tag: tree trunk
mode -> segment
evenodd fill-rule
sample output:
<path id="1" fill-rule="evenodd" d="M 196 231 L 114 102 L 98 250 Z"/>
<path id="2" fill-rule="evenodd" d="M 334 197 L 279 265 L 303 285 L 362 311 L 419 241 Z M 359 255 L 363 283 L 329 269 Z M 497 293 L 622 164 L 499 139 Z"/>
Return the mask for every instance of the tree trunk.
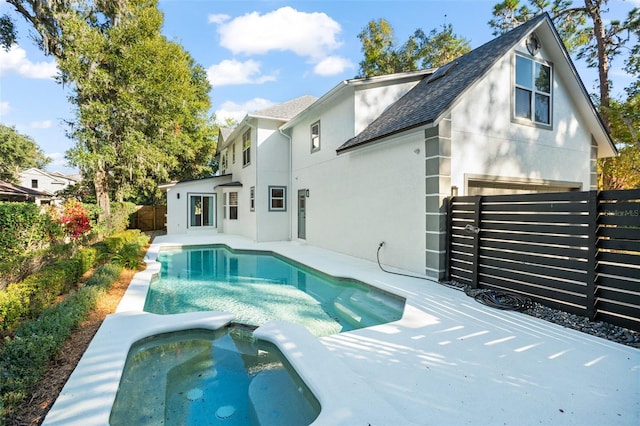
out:
<path id="1" fill-rule="evenodd" d="M 608 70 L 609 72 L 609 58 L 606 51 L 605 38 L 606 38 L 605 27 L 602 18 L 601 12 L 602 0 L 585 0 L 585 4 L 587 11 L 593 22 L 593 31 L 596 42 L 598 65 L 600 105 L 600 112 L 602 120 L 608 132 L 610 128 L 610 122 L 607 116 L 610 104 Z"/>
<path id="2" fill-rule="evenodd" d="M 97 204 L 101 211 L 98 218 L 101 221 L 109 218 L 111 214 L 110 213 L 109 187 L 108 182 L 108 176 L 102 165 L 98 165 L 95 171 L 94 182 Z"/>

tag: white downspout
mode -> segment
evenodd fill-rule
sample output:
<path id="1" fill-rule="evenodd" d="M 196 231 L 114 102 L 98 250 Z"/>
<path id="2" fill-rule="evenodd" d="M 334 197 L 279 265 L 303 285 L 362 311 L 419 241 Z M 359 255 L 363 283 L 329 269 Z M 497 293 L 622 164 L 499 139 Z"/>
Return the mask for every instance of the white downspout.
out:
<path id="1" fill-rule="evenodd" d="M 288 229 L 289 231 L 288 240 L 292 242 L 292 229 L 293 201 L 294 193 L 292 183 L 293 183 L 292 174 L 292 149 L 293 151 L 292 142 L 292 137 L 283 132 L 282 128 L 279 126 L 278 130 L 281 135 L 288 139 L 289 143 L 289 173 L 288 171 L 289 179 L 289 192 L 290 194 L 287 200 L 288 206 L 287 205 L 288 217 Z M 295 196 L 297 198 L 297 192 Z"/>

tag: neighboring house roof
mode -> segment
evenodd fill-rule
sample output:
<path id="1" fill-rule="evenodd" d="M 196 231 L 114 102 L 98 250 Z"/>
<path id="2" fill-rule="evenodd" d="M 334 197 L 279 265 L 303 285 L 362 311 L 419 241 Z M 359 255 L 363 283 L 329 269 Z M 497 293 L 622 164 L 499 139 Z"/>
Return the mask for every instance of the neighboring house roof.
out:
<path id="1" fill-rule="evenodd" d="M 373 142 L 400 132 L 421 126 L 435 123 L 452 108 L 458 99 L 481 79 L 497 61 L 505 55 L 546 20 L 566 61 L 583 93 L 585 100 L 599 126 L 595 129 L 609 144 L 603 148 L 610 149 L 614 156 L 617 152 L 594 107 L 589 96 L 576 71 L 547 13 L 543 13 L 505 34 L 483 45 L 439 68 L 429 75 L 424 77 L 418 84 L 384 112 L 360 133 L 346 142 L 337 149 L 338 153 Z"/>
<path id="2" fill-rule="evenodd" d="M 40 191 L 7 182 L 3 181 L 0 181 L 0 195 L 6 196 L 23 197 L 26 199 L 40 197 L 47 197 L 50 195 L 45 192 Z"/>

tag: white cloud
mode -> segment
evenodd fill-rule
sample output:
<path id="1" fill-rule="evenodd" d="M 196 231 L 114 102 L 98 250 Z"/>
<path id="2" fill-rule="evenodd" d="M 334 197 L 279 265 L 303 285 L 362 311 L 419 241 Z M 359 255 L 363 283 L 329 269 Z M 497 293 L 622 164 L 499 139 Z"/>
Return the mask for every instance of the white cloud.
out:
<path id="1" fill-rule="evenodd" d="M 5 115 L 9 113 L 11 110 L 11 106 L 10 108 L 9 102 L 4 101 L 0 101 L 0 113 L 1 115 Z"/>
<path id="2" fill-rule="evenodd" d="M 337 56 L 331 56 L 322 60 L 314 66 L 314 73 L 323 76 L 330 76 L 339 74 L 343 72 L 347 69 L 351 69 L 355 67 L 353 63 L 349 60 L 345 58 Z"/>
<path id="3" fill-rule="evenodd" d="M 259 84 L 276 80 L 276 74 L 266 75 L 261 75 L 261 63 L 253 60 L 248 60 L 243 62 L 232 59 L 233 60 L 224 60 L 218 64 L 214 64 L 207 69 L 207 76 L 210 83 L 213 87 L 242 84 Z"/>
<path id="4" fill-rule="evenodd" d="M 231 101 L 225 101 L 215 113 L 217 123 L 224 123 L 227 118 L 233 119 L 237 122 L 239 122 L 244 118 L 247 113 L 252 112 L 273 106 L 275 103 L 262 98 L 255 98 L 241 104 Z"/>
<path id="5" fill-rule="evenodd" d="M 300 56 L 312 58 L 314 62 L 319 61 L 329 53 L 339 48 L 342 43 L 337 40 L 337 35 L 342 31 L 340 25 L 326 14 L 317 12 L 313 13 L 300 12 L 288 6 L 262 15 L 257 12 L 253 12 L 236 18 L 219 26 L 218 31 L 221 37 L 220 44 L 235 54 L 265 54 L 271 51 L 291 51 Z"/>
<path id="6" fill-rule="evenodd" d="M 211 23 L 217 24 L 221 24 L 227 21 L 231 18 L 229 15 L 223 14 L 210 14 L 208 17 L 208 22 Z"/>
<path id="7" fill-rule="evenodd" d="M 43 121 L 36 121 L 29 123 L 29 127 L 37 129 L 47 129 L 52 127 L 52 121 L 50 120 L 45 120 Z"/>
<path id="8" fill-rule="evenodd" d="M 28 59 L 26 51 L 18 46 L 14 44 L 8 52 L 0 48 L 0 75 L 4 75 L 12 72 L 24 77 L 38 79 L 46 79 L 53 78 L 57 72 L 57 67 L 55 61 L 45 62 L 39 62 L 35 63 Z"/>

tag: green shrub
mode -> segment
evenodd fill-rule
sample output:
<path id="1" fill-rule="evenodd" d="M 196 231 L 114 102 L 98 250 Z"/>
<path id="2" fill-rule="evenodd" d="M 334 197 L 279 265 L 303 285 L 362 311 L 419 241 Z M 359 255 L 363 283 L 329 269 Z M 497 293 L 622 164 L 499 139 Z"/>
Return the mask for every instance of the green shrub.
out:
<path id="1" fill-rule="evenodd" d="M 0 259 L 9 260 L 26 252 L 48 247 L 53 242 L 58 240 L 63 235 L 59 224 L 55 223 L 50 216 L 39 207 L 32 203 L 18 203 L 0 202 Z"/>
<path id="2" fill-rule="evenodd" d="M 80 262 L 81 268 L 81 274 L 83 274 L 95 266 L 98 258 L 98 250 L 94 247 L 89 247 L 78 250 L 75 257 Z"/>
<path id="3" fill-rule="evenodd" d="M 124 246 L 119 252 L 112 257 L 112 261 L 128 269 L 137 269 L 140 265 L 143 254 L 141 248 L 138 244 L 134 243 L 129 243 Z"/>
<path id="4" fill-rule="evenodd" d="M 134 229 L 125 231 L 118 232 L 104 239 L 104 243 L 106 244 L 108 252 L 112 254 L 118 253 L 128 244 L 135 244 L 142 248 L 149 242 L 149 237 L 137 229 Z"/>
<path id="5" fill-rule="evenodd" d="M 122 271 L 122 266 L 115 264 L 111 263 L 107 263 L 98 267 L 94 272 L 91 277 L 88 278 L 85 284 L 86 286 L 90 286 L 101 287 L 105 288 L 111 285 L 119 276 Z"/>
<path id="6" fill-rule="evenodd" d="M 12 329 L 18 321 L 27 318 L 33 318 L 40 314 L 42 310 L 53 304 L 61 294 L 65 293 L 74 287 L 81 275 L 81 264 L 79 259 L 65 259 L 57 262 L 53 265 L 45 268 L 20 282 L 10 284 L 5 291 L 0 292 L 0 331 L 7 331 Z"/>
<path id="7" fill-rule="evenodd" d="M 84 287 L 75 292 L 70 294 L 64 301 L 53 307 L 44 311 L 37 320 L 23 322 L 17 329 L 13 338 L 5 338 L 4 344 L 0 350 L 0 406 L 4 412 L 18 405 L 26 397 L 41 378 L 46 370 L 47 364 L 59 351 L 61 346 L 71 333 L 86 317 L 95 304 L 101 290 L 96 287 Z"/>
<path id="8" fill-rule="evenodd" d="M 131 215 L 136 211 L 136 204 L 129 202 L 112 202 L 110 205 L 111 211 L 110 224 L 110 228 L 114 233 L 123 231 L 127 229 L 129 224 L 129 219 Z"/>

